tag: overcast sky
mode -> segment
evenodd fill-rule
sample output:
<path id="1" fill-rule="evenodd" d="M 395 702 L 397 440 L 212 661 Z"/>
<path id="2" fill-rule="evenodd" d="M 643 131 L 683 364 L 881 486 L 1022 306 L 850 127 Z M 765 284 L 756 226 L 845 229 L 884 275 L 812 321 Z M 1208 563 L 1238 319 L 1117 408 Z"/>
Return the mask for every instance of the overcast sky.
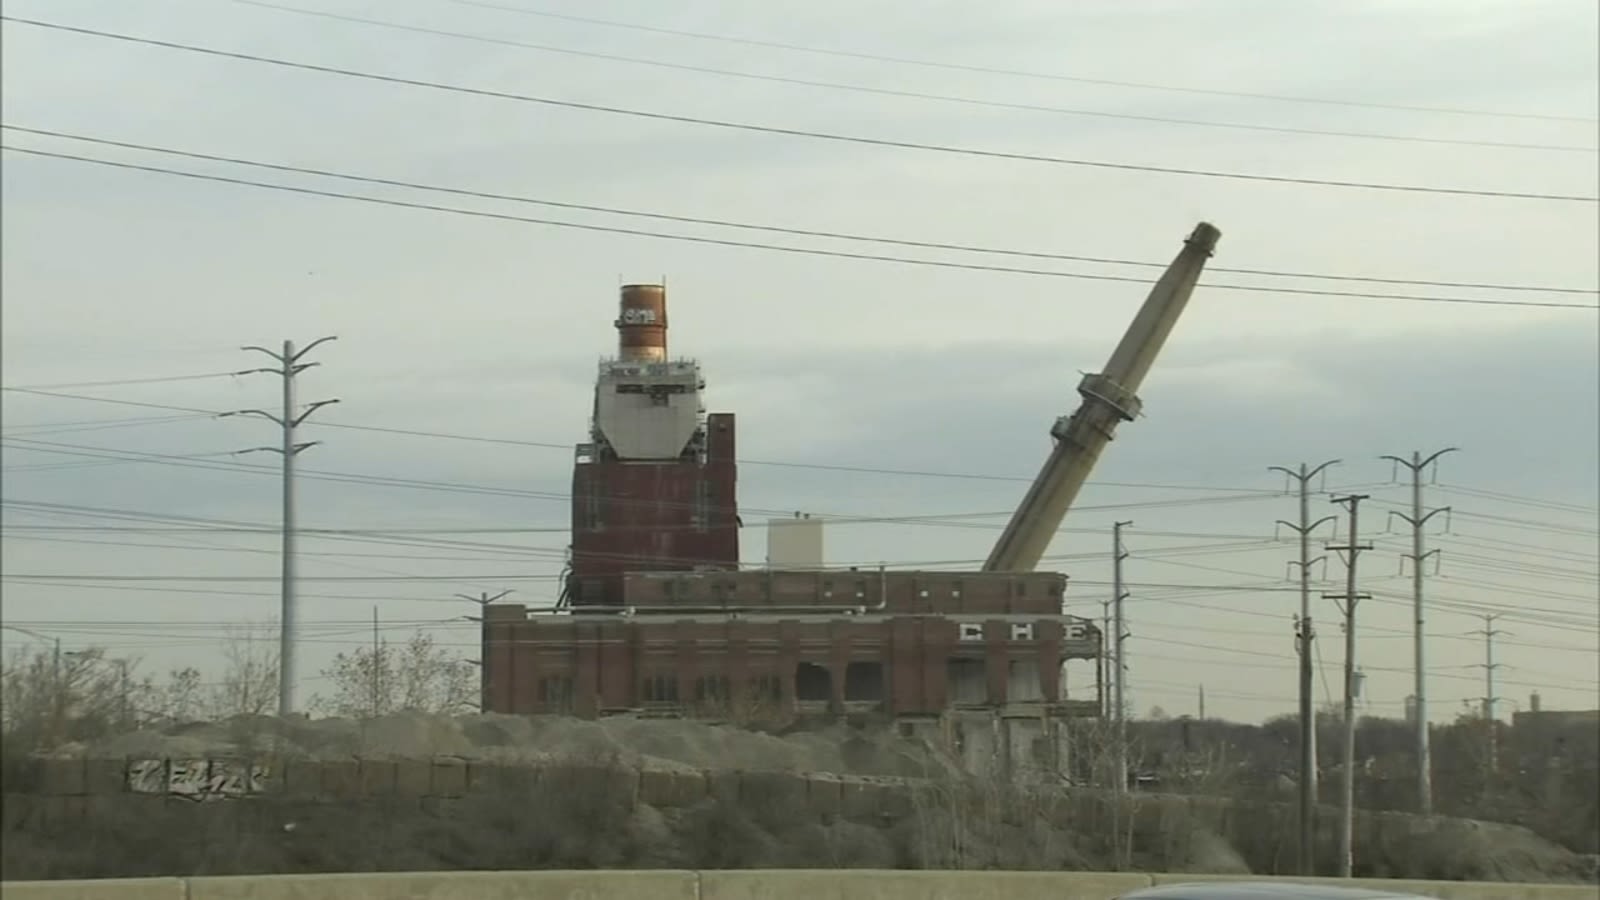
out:
<path id="1" fill-rule="evenodd" d="M 408 533 L 305 541 L 306 684 L 337 650 L 367 639 L 374 603 L 391 634 L 474 611 L 452 594 L 513 588 L 525 603 L 549 601 L 561 563 L 573 443 L 584 440 L 595 359 L 613 350 L 617 283 L 668 278 L 672 350 L 703 361 L 710 409 L 739 414 L 744 558 L 763 559 L 765 517 L 794 509 L 841 517 L 945 516 L 938 523 L 830 523 L 830 563 L 978 565 L 1049 449 L 1049 423 L 1075 408 L 1078 373 L 1102 366 L 1157 268 L 947 251 L 740 230 L 344 182 L 6 131 L 6 145 L 498 214 L 796 247 L 1134 279 L 1122 281 L 978 271 L 683 242 L 264 190 L 6 152 L 3 165 L 4 619 L 71 646 L 100 644 L 143 657 L 145 671 L 215 663 L 221 623 L 267 620 L 277 609 L 275 536 L 221 531 L 216 523 L 276 526 L 275 457 L 220 455 L 274 441 L 274 426 L 82 398 L 226 411 L 278 402 L 267 376 L 107 385 L 98 382 L 230 372 L 266 361 L 236 348 L 337 334 L 302 380 L 302 400 L 342 399 L 314 416 L 306 470 L 408 480 L 412 486 L 305 479 L 303 526 Z M 1440 560 L 1428 623 L 1431 712 L 1444 719 L 1484 694 L 1481 613 L 1497 613 L 1500 709 L 1599 705 L 1597 231 L 1595 203 L 1389 191 L 1073 166 L 774 135 L 376 82 L 5 23 L 1 88 L 7 125 L 502 195 L 800 229 L 1165 264 L 1200 218 L 1224 232 L 1210 271 L 1143 389 L 1146 418 L 1123 427 L 1054 545 L 1048 564 L 1069 573 L 1071 611 L 1097 616 L 1109 591 L 1111 522 L 1127 518 L 1131 686 L 1136 709 L 1192 713 L 1204 684 L 1209 715 L 1258 719 L 1294 708 L 1292 546 L 1273 523 L 1297 511 L 1272 467 L 1341 458 L 1326 486 L 1368 491 L 1359 632 L 1371 712 L 1397 715 L 1410 688 L 1409 539 L 1387 515 L 1410 501 L 1382 456 L 1453 447 L 1425 495 Z M 1316 180 L 1594 197 L 1597 184 L 1598 14 L 1589 2 L 1003 2 L 643 3 L 284 0 L 285 5 L 488 39 L 450 37 L 217 0 L 14 0 L 7 15 L 403 78 L 657 113 L 1016 154 Z M 969 67 L 923 66 L 516 13 L 495 6 Z M 1331 601 L 1341 569 L 1315 588 L 1327 689 L 1337 695 L 1342 646 Z M 1295 278 L 1214 271 L 1218 268 L 1577 290 L 1571 293 Z M 1591 305 L 1567 309 L 1295 294 L 1294 289 Z M 471 655 L 474 625 L 429 626 Z M 327 426 L 351 425 L 500 440 L 476 441 Z M 644 64 L 642 60 L 765 76 L 747 78 Z M 199 459 L 107 460 L 128 452 Z M 187 518 L 211 524 L 152 535 Z"/>

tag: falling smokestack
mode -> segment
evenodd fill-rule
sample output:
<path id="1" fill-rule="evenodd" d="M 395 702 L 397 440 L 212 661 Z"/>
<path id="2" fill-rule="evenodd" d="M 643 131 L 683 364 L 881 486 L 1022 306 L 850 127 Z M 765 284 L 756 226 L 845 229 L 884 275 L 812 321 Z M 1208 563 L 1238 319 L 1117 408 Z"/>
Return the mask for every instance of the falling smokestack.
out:
<path id="1" fill-rule="evenodd" d="M 630 284 L 620 288 L 620 313 L 615 325 L 619 332 L 619 356 L 621 360 L 639 362 L 664 362 L 667 357 L 667 323 L 665 289 L 664 284 Z"/>

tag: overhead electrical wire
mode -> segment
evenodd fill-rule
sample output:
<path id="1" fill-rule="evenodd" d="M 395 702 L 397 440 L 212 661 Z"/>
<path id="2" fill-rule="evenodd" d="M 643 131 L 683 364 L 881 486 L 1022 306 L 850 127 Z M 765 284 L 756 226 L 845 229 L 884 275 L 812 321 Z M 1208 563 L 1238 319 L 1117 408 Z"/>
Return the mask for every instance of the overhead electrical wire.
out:
<path id="1" fill-rule="evenodd" d="M 471 217 L 718 246 L 763 250 L 792 254 L 871 261 L 940 268 L 1046 277 L 1148 284 L 1149 280 L 1125 276 L 1032 269 L 1008 266 L 892 256 L 820 248 L 798 247 L 538 218 L 483 210 L 377 197 L 217 175 L 0 144 L 0 150 L 48 158 L 193 179 L 393 207 L 457 214 Z M 1229 284 L 1207 286 L 1216 289 L 1277 294 L 1494 306 L 1589 310 L 1600 310 L 1600 304 L 1567 303 L 1543 301 L 1371 293 Z"/>
<path id="2" fill-rule="evenodd" d="M 970 480 L 1032 483 L 1032 477 L 992 474 L 909 470 L 881 467 L 849 466 L 740 458 L 737 464 L 905 476 Z M 454 440 L 480 443 L 555 449 L 571 453 L 572 443 L 542 442 L 324 421 L 317 421 L 316 427 Z M 89 402 L 219 416 L 221 411 L 166 404 L 40 390 L 0 387 L 0 391 L 12 390 L 28 394 Z M 1287 496 L 1282 490 L 1261 488 L 1092 480 L 1088 486 L 1203 491 L 1217 493 Z"/>
<path id="3" fill-rule="evenodd" d="M 938 61 L 869 53 L 677 29 L 535 9 L 479 0 L 444 0 L 457 5 L 496 10 L 515 14 L 673 36 L 822 55 L 938 69 L 1125 88 L 1274 101 L 1455 115 L 1591 123 L 1597 121 L 1594 117 L 1409 105 L 1259 93 L 1154 83 L 1124 81 L 967 64 L 944 60 Z"/>
<path id="4" fill-rule="evenodd" d="M 1297 662 L 1299 658 L 1291 654 L 1275 653 L 1232 647 L 1203 644 L 1172 639 L 1135 636 L 1135 639 L 1157 643 L 1201 649 L 1216 654 L 1257 657 L 1284 661 L 1285 665 Z M 1480 676 L 1451 672 L 1448 667 L 1436 667 L 1428 670 L 1428 677 L 1452 680 L 1480 681 Z M 1411 673 L 1414 669 L 1402 666 L 1387 666 L 1363 664 L 1360 668 L 1364 671 L 1390 673 Z M 1548 688 L 1556 685 L 1497 679 L 1500 684 L 1538 688 Z"/>
<path id="5" fill-rule="evenodd" d="M 309 63 L 7 15 L 0 15 L 0 20 L 69 33 L 319 73 L 478 96 L 624 116 L 749 132 L 983 158 L 1043 163 L 1056 165 L 1241 181 L 1375 191 L 1561 202 L 1598 203 L 1600 197 L 1525 191 L 1477 189 L 1270 175 L 1092 160 L 983 149 L 772 126 L 595 104 L 471 87 Z"/>
<path id="6" fill-rule="evenodd" d="M 806 229 L 586 204 L 436 185 L 152 145 L 6 123 L 0 128 L 21 133 L 180 157 L 299 174 L 477 198 L 698 225 L 917 248 L 1025 258 L 1164 269 L 1170 264 L 1121 258 L 1012 249 L 886 237 L 825 230 Z M 1280 278 L 1560 294 L 1600 294 L 1598 289 L 1360 276 L 1207 265 L 1207 273 L 1227 273 Z M 1362 292 L 1311 292 L 1316 296 L 1343 296 L 1384 299 L 1438 299 Z M 1055 273 L 1059 276 L 1153 284 L 1154 280 L 1135 277 L 1069 273 Z M 1281 289 L 1252 285 L 1203 283 L 1206 288 L 1251 291 L 1276 291 Z M 1288 287 L 1284 293 L 1301 293 Z"/>
<path id="7" fill-rule="evenodd" d="M 254 0 L 232 0 L 239 4 L 293 14 L 412 33 L 549 53 L 725 77 L 909 99 L 915 99 L 989 108 L 1184 126 L 1399 142 L 1561 152 L 1598 153 L 1600 148 L 1573 145 L 1444 138 L 1213 121 L 1010 102 L 734 70 L 571 48 L 448 30 Z"/>
<path id="8" fill-rule="evenodd" d="M 129 619 L 25 619 L 7 618 L 9 624 L 46 631 L 61 631 L 93 628 L 104 629 L 158 628 L 165 629 L 193 629 L 209 632 L 219 628 L 245 628 L 262 627 L 265 623 L 249 619 Z M 383 626 L 396 628 L 425 626 L 440 631 L 480 631 L 482 625 L 457 616 L 447 618 L 403 619 L 383 618 Z M 1292 632 L 1182 624 L 1171 625 L 1185 632 L 1211 633 L 1237 637 L 1285 638 Z M 1576 652 L 1592 655 L 1600 653 L 1600 647 L 1558 644 L 1503 639 L 1496 641 L 1497 645 Z M 370 630 L 370 618 L 301 620 L 305 627 L 331 628 L 347 627 Z M 1413 635 L 1409 629 L 1363 627 L 1363 631 L 1380 632 L 1363 639 L 1409 638 Z M 1427 635 L 1430 639 L 1460 641 L 1478 645 L 1482 639 L 1469 635 L 1439 633 Z M 1169 623 L 1142 623 L 1141 628 L 1163 627 Z M 445 601 L 464 606 L 468 601 L 457 598 Z"/>
<path id="9" fill-rule="evenodd" d="M 1532 507 L 1590 515 L 1600 515 L 1600 507 L 1595 506 L 1480 489 L 1447 483 L 1434 484 L 1434 489 L 1448 493 L 1455 493 L 1487 499 L 1499 500 L 1507 503 L 1524 505 Z"/>
<path id="10" fill-rule="evenodd" d="M 152 384 L 202 380 L 237 376 L 243 373 L 236 371 L 182 375 L 67 383 L 10 385 L 6 387 L 15 390 L 79 389 L 81 388 Z"/>
<path id="11" fill-rule="evenodd" d="M 1188 596 L 1225 593 L 1297 593 L 1297 588 L 1282 586 L 1279 579 L 1270 581 L 1245 584 L 1137 583 L 1130 584 L 1144 589 L 1136 600 L 1165 603 L 1252 615 L 1278 620 L 1284 617 L 1266 612 L 1217 607 L 1213 604 L 1197 604 L 1149 593 L 1153 591 L 1172 590 L 1191 592 Z M 1465 615 L 1480 615 L 1485 611 L 1498 612 L 1504 616 L 1533 624 L 1567 629 L 1586 626 L 1559 610 L 1547 610 L 1525 606 L 1509 607 L 1493 604 L 1465 602 L 1442 596 L 1437 604 L 1444 612 L 1458 612 Z M 82 575 L 61 575 L 60 579 L 43 582 L 29 580 L 22 583 L 84 587 L 103 589 L 121 588 L 127 585 L 85 582 Z M 1409 609 L 1410 599 L 1402 595 L 1376 592 L 1374 601 Z M 561 552 L 553 548 L 542 551 L 538 548 L 513 548 L 526 554 L 560 556 Z M 499 581 L 502 576 L 449 576 L 464 581 Z M 1068 585 L 1092 586 L 1109 585 L 1109 582 L 1085 579 L 1072 579 Z M 650 561 L 636 554 L 601 554 L 635 562 Z M 828 569 L 838 574 L 870 576 L 872 572 L 850 571 L 841 567 Z M 347 578 L 351 581 L 405 581 L 405 575 L 398 578 L 371 579 L 367 578 Z M 149 514 L 148 518 L 187 520 L 192 518 L 162 514 Z M 540 581 L 551 576 L 547 575 L 518 576 Z M 7 573 L 9 580 L 28 577 Z M 1247 577 L 1252 577 L 1253 573 L 1231 570 Z M 261 580 L 271 581 L 270 576 L 263 576 Z M 117 511 L 106 511 L 100 515 L 112 514 Z M 1230 574 L 1230 570 L 1215 569 Z"/>
<path id="12" fill-rule="evenodd" d="M 119 459 L 184 468 L 243 473 L 281 477 L 281 468 L 268 465 L 186 459 L 170 455 L 0 437 L 0 445 L 21 445 L 21 449 L 37 449 L 42 452 L 99 459 Z M 567 503 L 573 499 L 569 493 L 508 488 L 457 482 L 447 482 L 302 468 L 296 475 L 303 479 L 455 493 L 526 498 Z M 918 524 L 990 529 L 999 528 L 999 524 L 977 523 L 960 520 L 969 518 L 1009 516 L 1009 511 L 982 511 L 949 515 L 879 517 L 848 514 L 812 513 L 813 517 L 828 523 L 897 524 Z M 1277 498 L 1276 493 L 1264 491 L 1258 494 L 1225 494 L 1209 497 L 1180 498 L 1162 501 L 1140 501 L 1077 507 L 1081 511 L 1104 509 L 1164 508 L 1246 502 Z M 670 501 L 619 494 L 605 497 L 611 506 L 647 506 L 651 508 L 696 508 L 696 504 L 688 501 Z M 746 513 L 787 516 L 790 511 L 773 509 L 741 508 Z"/>
<path id="13" fill-rule="evenodd" d="M 198 421 L 214 417 L 203 414 L 178 414 L 180 415 L 136 417 L 116 420 L 83 420 L 67 423 L 33 423 L 0 427 L 0 435 L 9 437 L 21 435 L 32 436 L 51 434 L 70 433 L 139 427 L 183 421 Z"/>

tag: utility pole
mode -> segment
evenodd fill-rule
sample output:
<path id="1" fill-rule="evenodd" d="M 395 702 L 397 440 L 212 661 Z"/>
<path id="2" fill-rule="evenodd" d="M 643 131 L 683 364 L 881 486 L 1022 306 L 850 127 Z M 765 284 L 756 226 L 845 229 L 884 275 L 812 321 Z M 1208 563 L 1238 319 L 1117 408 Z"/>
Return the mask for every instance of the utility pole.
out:
<path id="1" fill-rule="evenodd" d="M 1371 545 L 1358 543 L 1358 511 L 1360 502 L 1370 495 L 1352 494 L 1332 499 L 1333 503 L 1347 508 L 1349 518 L 1348 543 L 1340 546 L 1328 546 L 1330 550 L 1343 553 L 1346 564 L 1346 590 L 1341 594 L 1323 594 L 1324 598 L 1343 602 L 1345 641 L 1344 684 L 1344 732 L 1341 825 L 1339 839 L 1339 876 L 1347 879 L 1353 875 L 1353 836 L 1355 757 L 1355 699 L 1357 688 L 1355 662 L 1356 640 L 1356 611 L 1359 601 L 1371 596 L 1357 592 L 1357 561 L 1360 553 L 1371 549 Z"/>
<path id="2" fill-rule="evenodd" d="M 320 407 L 340 402 L 336 399 L 314 401 L 296 415 L 295 380 L 298 373 L 320 364 L 316 362 L 299 362 L 305 355 L 322 343 L 335 340 L 336 336 L 324 336 L 297 351 L 292 341 L 284 341 L 281 353 L 258 346 L 246 346 L 240 349 L 264 353 L 279 365 L 248 370 L 234 374 L 271 373 L 282 378 L 282 413 L 277 415 L 258 409 L 239 410 L 221 415 L 254 415 L 276 423 L 283 430 L 281 447 L 255 447 L 240 452 L 274 452 L 282 456 L 281 601 L 279 679 L 279 716 L 286 717 L 294 713 L 296 677 L 295 529 L 294 458 L 319 441 L 297 442 L 295 430 Z"/>
<path id="3" fill-rule="evenodd" d="M 1496 712 L 1495 705 L 1498 699 L 1495 692 L 1495 673 L 1499 666 L 1494 657 L 1494 639 L 1505 632 L 1492 626 L 1500 614 L 1483 614 L 1484 628 L 1472 634 L 1484 636 L 1484 661 L 1481 665 L 1485 673 L 1485 691 L 1482 701 L 1482 713 L 1487 729 L 1487 783 L 1492 791 L 1498 771 L 1498 742 Z"/>
<path id="4" fill-rule="evenodd" d="M 121 721 L 120 727 L 131 730 L 134 726 L 133 713 L 130 694 L 131 685 L 128 659 L 117 659 L 116 663 L 119 673 L 119 714 Z"/>
<path id="5" fill-rule="evenodd" d="M 1198 719 L 1204 722 L 1206 718 L 1205 691 L 1203 683 L 1198 686 Z"/>
<path id="6" fill-rule="evenodd" d="M 487 606 L 513 592 L 509 588 L 491 596 L 486 590 L 476 597 L 466 594 L 455 594 L 457 598 L 480 604 L 481 615 L 477 617 L 466 617 L 470 619 L 476 618 L 480 625 L 480 658 L 478 663 L 480 671 L 480 712 L 487 712 L 489 693 L 489 629 L 487 611 Z"/>
<path id="7" fill-rule="evenodd" d="M 1423 564 L 1426 557 L 1438 551 L 1424 552 L 1424 525 L 1437 513 L 1447 511 L 1450 507 L 1443 507 L 1424 513 L 1422 506 L 1422 472 L 1440 457 L 1457 449 L 1452 447 L 1439 450 L 1424 458 L 1418 451 L 1414 451 L 1409 460 L 1391 455 L 1380 457 L 1410 469 L 1412 477 L 1411 514 L 1393 512 L 1412 527 L 1412 553 L 1404 557 L 1411 559 L 1413 566 L 1413 582 L 1415 730 L 1418 812 L 1424 816 L 1432 813 L 1430 734 L 1426 697 L 1425 643 L 1424 628 L 1424 585 Z"/>
<path id="8" fill-rule="evenodd" d="M 1125 625 L 1124 620 L 1124 600 L 1128 593 L 1124 590 L 1123 571 L 1123 561 L 1128 555 L 1122 544 L 1122 529 L 1132 524 L 1131 520 L 1114 522 L 1113 533 L 1114 544 L 1113 567 L 1113 623 L 1114 667 L 1116 672 L 1114 697 L 1116 734 L 1115 761 L 1117 773 L 1117 785 L 1116 790 L 1119 794 L 1126 790 L 1128 769 L 1127 750 L 1127 730 L 1125 696 L 1125 686 L 1127 671 L 1124 654 Z"/>
<path id="9" fill-rule="evenodd" d="M 377 605 L 374 605 L 372 623 L 372 649 L 371 658 L 372 674 L 371 679 L 372 709 L 372 718 L 378 718 L 380 707 L 380 640 L 379 611 Z"/>
<path id="10" fill-rule="evenodd" d="M 1283 466 L 1268 467 L 1272 471 L 1280 471 L 1298 483 L 1298 520 L 1294 524 L 1280 519 L 1279 524 L 1295 532 L 1299 540 L 1299 559 L 1289 564 L 1298 568 L 1300 587 L 1300 611 L 1296 623 L 1296 644 L 1299 664 L 1298 681 L 1300 752 L 1299 807 L 1298 813 L 1300 865 L 1301 874 L 1315 874 L 1315 810 L 1318 799 L 1318 758 L 1316 742 L 1316 717 L 1313 693 L 1314 689 L 1313 643 L 1315 636 L 1310 604 L 1311 567 L 1326 556 L 1311 557 L 1311 533 L 1323 524 L 1336 521 L 1336 516 L 1326 516 L 1313 522 L 1310 518 L 1310 480 L 1341 461 L 1329 460 L 1313 468 L 1302 462 L 1295 471 Z"/>

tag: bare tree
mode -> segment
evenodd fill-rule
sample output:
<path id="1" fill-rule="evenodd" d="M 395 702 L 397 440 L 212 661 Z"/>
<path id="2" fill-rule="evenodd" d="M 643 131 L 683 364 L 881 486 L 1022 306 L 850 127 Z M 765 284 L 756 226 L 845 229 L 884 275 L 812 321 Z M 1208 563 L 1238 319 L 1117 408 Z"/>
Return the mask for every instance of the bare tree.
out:
<path id="1" fill-rule="evenodd" d="M 168 721 L 189 722 L 206 718 L 208 711 L 202 673 L 193 666 L 169 671 L 166 681 L 156 690 L 150 712 L 154 717 Z"/>
<path id="2" fill-rule="evenodd" d="M 148 679 L 135 681 L 131 673 L 137 661 L 109 657 L 101 647 L 63 653 L 30 647 L 17 650 L 0 668 L 0 722 L 8 748 L 28 752 L 51 749 L 66 743 L 102 737 L 115 730 L 134 727 L 154 687 Z"/>
<path id="3" fill-rule="evenodd" d="M 375 717 L 402 710 L 451 714 L 476 710 L 480 680 L 470 663 L 439 648 L 432 637 L 418 630 L 404 643 L 397 646 L 383 640 L 375 646 L 338 654 L 322 675 L 333 684 L 331 694 L 312 696 L 311 707 L 325 714 L 352 717 Z"/>
<path id="4" fill-rule="evenodd" d="M 205 713 L 207 718 L 257 717 L 269 714 L 277 709 L 279 689 L 279 647 L 276 622 L 229 627 L 225 633 L 224 665 L 221 679 L 212 685 L 206 695 Z"/>

